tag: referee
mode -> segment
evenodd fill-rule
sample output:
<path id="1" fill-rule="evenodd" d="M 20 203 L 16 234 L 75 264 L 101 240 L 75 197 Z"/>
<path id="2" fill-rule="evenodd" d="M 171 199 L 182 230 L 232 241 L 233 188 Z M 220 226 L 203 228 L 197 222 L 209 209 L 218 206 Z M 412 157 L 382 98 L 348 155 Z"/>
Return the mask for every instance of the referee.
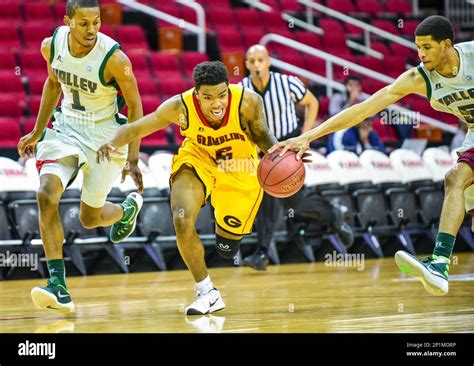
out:
<path id="1" fill-rule="evenodd" d="M 246 66 L 250 73 L 249 77 L 245 77 L 240 84 L 258 93 L 263 99 L 265 112 L 270 131 L 281 141 L 298 135 L 312 129 L 318 113 L 319 103 L 316 98 L 297 77 L 285 75 L 280 73 L 270 71 L 271 62 L 267 49 L 261 45 L 252 45 L 246 53 Z M 300 215 L 311 219 L 315 219 L 332 227 L 346 246 L 351 246 L 353 239 L 352 229 L 344 222 L 343 216 L 339 209 L 327 202 L 319 195 L 312 194 L 309 198 L 303 189 L 296 194 L 284 199 L 278 199 L 265 194 L 257 216 L 257 227 L 258 241 L 256 253 L 244 259 L 244 264 L 258 270 L 265 270 L 270 260 L 266 254 L 276 224 L 278 220 L 279 206 L 282 204 L 288 208 L 292 208 Z M 296 112 L 296 103 L 305 107 L 305 114 L 303 126 L 299 128 Z"/>

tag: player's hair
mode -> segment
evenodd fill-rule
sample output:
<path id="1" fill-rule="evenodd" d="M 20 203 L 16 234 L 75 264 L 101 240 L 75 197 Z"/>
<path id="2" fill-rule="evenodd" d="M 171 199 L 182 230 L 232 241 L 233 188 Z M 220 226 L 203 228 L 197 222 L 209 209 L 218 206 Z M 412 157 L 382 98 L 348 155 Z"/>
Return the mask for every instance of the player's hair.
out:
<path id="1" fill-rule="evenodd" d="M 193 72 L 193 78 L 196 90 L 197 90 L 203 85 L 217 85 L 224 82 L 228 85 L 228 77 L 227 70 L 225 66 L 222 62 L 218 61 L 207 61 L 199 64 L 194 67 Z"/>
<path id="2" fill-rule="evenodd" d="M 350 75 L 346 77 L 343 82 L 344 85 L 347 85 L 350 80 L 351 82 L 351 80 L 359 82 L 361 84 L 362 82 L 361 78 L 358 76 L 352 75 Z"/>
<path id="3" fill-rule="evenodd" d="M 74 16 L 76 11 L 80 8 L 84 8 L 99 7 L 99 0 L 67 0 L 66 5 L 66 14 L 70 19 Z"/>
<path id="4" fill-rule="evenodd" d="M 415 31 L 415 36 L 431 36 L 436 42 L 440 42 L 447 39 L 451 40 L 451 43 L 454 43 L 454 30 L 451 22 L 446 18 L 442 16 L 434 15 L 435 16 L 430 16 L 419 23 Z"/>

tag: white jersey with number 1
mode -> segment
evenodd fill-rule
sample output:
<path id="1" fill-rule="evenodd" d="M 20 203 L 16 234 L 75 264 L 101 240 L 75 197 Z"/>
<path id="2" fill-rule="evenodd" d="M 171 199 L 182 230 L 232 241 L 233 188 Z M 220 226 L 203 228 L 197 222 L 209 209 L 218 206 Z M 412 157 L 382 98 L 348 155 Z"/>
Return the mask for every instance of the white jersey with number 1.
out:
<path id="1" fill-rule="evenodd" d="M 68 38 L 70 31 L 68 26 L 61 26 L 56 29 L 53 36 L 50 55 L 50 64 L 62 87 L 63 97 L 61 105 L 61 111 L 66 121 L 79 124 L 96 124 L 114 119 L 119 110 L 118 85 L 114 83 L 108 84 L 104 78 L 105 65 L 112 54 L 121 46 L 111 38 L 99 32 L 97 36 L 96 44 L 86 56 L 78 58 L 70 54 Z"/>

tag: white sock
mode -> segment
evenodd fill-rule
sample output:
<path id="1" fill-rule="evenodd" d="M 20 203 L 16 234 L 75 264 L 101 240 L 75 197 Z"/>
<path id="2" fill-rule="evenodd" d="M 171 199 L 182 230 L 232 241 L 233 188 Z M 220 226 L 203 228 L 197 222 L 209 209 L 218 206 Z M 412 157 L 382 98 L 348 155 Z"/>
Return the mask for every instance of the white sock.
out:
<path id="1" fill-rule="evenodd" d="M 214 288 L 214 287 L 209 275 L 206 278 L 201 281 L 196 283 L 196 290 L 198 291 L 202 294 L 206 294 Z"/>

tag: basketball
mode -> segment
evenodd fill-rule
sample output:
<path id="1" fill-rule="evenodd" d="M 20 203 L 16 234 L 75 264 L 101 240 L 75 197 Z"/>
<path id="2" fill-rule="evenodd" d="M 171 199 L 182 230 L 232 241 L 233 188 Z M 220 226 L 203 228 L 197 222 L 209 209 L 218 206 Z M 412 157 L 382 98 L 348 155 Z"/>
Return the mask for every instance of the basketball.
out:
<path id="1" fill-rule="evenodd" d="M 283 156 L 279 156 L 281 150 L 277 150 L 272 153 L 266 154 L 260 161 L 257 174 L 259 182 L 265 192 L 274 197 L 283 198 L 291 196 L 300 190 L 304 183 L 305 175 L 305 168 L 302 159 L 298 160 L 296 158 L 296 153 L 293 151 L 287 151 Z"/>

